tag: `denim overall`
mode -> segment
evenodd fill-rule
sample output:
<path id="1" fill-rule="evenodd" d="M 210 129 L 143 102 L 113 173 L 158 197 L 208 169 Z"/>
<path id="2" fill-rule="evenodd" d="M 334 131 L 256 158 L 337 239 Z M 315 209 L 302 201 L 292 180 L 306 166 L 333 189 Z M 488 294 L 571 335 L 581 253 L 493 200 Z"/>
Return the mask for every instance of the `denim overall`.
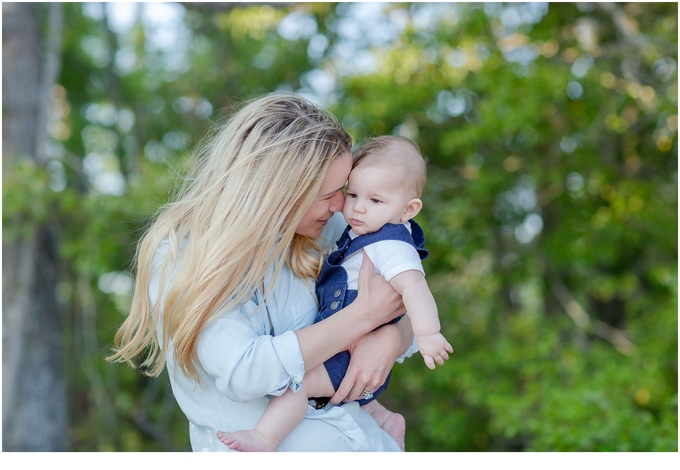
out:
<path id="1" fill-rule="evenodd" d="M 324 320 L 353 302 L 357 298 L 358 291 L 354 289 L 348 289 L 348 282 L 347 273 L 341 265 L 345 258 L 369 245 L 379 241 L 390 240 L 402 241 L 410 244 L 418 251 L 421 261 L 428 256 L 428 252 L 424 248 L 424 235 L 420 226 L 415 221 L 410 220 L 411 232 L 402 224 L 387 224 L 376 232 L 359 236 L 352 240 L 349 235 L 349 225 L 337 243 L 337 249 L 328 255 L 316 284 L 316 292 L 320 307 L 320 311 L 315 319 L 315 323 Z M 338 389 L 349 365 L 350 355 L 348 351 L 343 351 L 328 359 L 324 364 L 335 390 Z M 391 371 L 385 382 L 373 394 L 373 398 L 356 400 L 362 405 L 374 400 L 387 386 L 391 375 Z M 389 323 L 399 322 L 399 317 Z"/>

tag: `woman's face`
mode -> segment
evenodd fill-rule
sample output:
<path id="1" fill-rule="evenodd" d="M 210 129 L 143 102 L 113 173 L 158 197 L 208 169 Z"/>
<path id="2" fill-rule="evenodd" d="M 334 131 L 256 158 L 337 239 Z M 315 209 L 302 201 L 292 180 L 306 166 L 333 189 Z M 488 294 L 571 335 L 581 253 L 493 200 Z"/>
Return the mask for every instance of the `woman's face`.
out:
<path id="1" fill-rule="evenodd" d="M 315 238 L 321 235 L 322 229 L 333 214 L 342 210 L 344 203 L 344 196 L 342 190 L 346 183 L 352 167 L 352 158 L 349 152 L 346 152 L 337 157 L 332 163 L 325 177 L 318 195 L 315 201 L 305 214 L 298 225 L 295 232 L 300 235 Z"/>

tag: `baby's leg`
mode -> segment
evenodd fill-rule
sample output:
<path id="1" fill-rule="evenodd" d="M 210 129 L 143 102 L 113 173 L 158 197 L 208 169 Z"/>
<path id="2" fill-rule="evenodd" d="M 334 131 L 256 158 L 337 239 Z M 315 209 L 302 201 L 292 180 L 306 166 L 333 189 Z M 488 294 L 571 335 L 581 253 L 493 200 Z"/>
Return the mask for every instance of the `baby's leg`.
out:
<path id="1" fill-rule="evenodd" d="M 376 400 L 369 402 L 361 407 L 372 416 L 383 430 L 389 434 L 397 443 L 402 451 L 405 451 L 405 418 L 400 414 L 392 412 L 387 409 Z"/>
<path id="2" fill-rule="evenodd" d="M 217 435 L 221 442 L 234 450 L 245 452 L 275 452 L 284 439 L 303 419 L 308 407 L 308 397 L 331 397 L 334 393 L 334 389 L 324 366 L 322 365 L 305 374 L 300 390 L 295 394 L 289 389 L 279 397 L 272 397 L 263 414 L 256 424 L 254 429 L 245 431 L 226 432 L 218 431 Z"/>

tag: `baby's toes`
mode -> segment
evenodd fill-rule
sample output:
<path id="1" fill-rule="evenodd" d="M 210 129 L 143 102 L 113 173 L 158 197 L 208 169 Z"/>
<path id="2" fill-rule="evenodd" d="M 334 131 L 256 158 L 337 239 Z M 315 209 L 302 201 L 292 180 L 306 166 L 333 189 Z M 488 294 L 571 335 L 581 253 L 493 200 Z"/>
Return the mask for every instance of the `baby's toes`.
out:
<path id="1" fill-rule="evenodd" d="M 218 439 L 225 445 L 227 445 L 227 446 L 231 444 L 236 440 L 231 433 L 227 432 L 218 431 L 217 434 Z"/>

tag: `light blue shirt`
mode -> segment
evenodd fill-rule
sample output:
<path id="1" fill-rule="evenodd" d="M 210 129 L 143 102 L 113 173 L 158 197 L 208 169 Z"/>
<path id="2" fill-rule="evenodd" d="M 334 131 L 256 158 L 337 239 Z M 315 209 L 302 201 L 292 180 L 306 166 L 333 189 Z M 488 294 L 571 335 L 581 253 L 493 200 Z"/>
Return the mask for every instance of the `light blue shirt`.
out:
<path id="1" fill-rule="evenodd" d="M 168 351 L 166 364 L 175 398 L 189 421 L 191 446 L 194 451 L 230 451 L 216 436 L 217 430 L 230 431 L 253 428 L 267 405 L 271 396 L 280 396 L 287 388 L 298 391 L 304 375 L 304 363 L 295 331 L 312 324 L 318 309 L 313 289 L 284 265 L 281 270 L 273 291 L 267 298 L 267 310 L 263 309 L 254 314 L 261 299 L 257 296 L 239 307 L 225 312 L 200 334 L 197 345 L 197 354 L 203 370 L 198 369 L 202 380 L 201 386 L 188 379 L 174 363 L 172 350 Z M 380 428 L 372 417 L 354 402 L 319 410 L 309 407 L 305 418 L 283 442 L 278 451 L 400 451 L 391 437 Z M 333 243 L 339 238 L 346 225 L 340 212 L 330 219 L 321 236 Z M 158 268 L 167 254 L 170 245 L 164 240 L 154 254 L 154 266 Z M 158 300 L 159 270 L 154 268 L 150 286 L 151 302 Z M 399 361 L 417 351 L 415 344 Z M 158 322 L 158 333 L 161 338 L 162 322 Z M 271 270 L 265 277 L 265 286 L 271 277 Z M 273 327 L 274 336 L 269 335 Z"/>

